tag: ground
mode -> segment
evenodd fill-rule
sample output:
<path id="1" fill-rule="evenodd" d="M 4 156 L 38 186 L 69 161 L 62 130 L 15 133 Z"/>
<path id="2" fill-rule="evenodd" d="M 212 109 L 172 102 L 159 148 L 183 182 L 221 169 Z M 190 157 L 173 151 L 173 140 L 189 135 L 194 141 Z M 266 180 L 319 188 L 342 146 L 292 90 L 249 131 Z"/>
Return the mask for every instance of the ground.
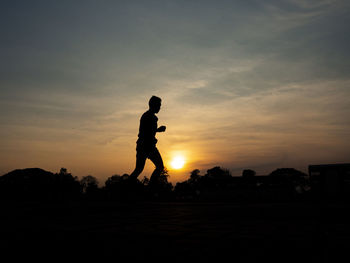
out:
<path id="1" fill-rule="evenodd" d="M 63 204 L 15 204 L 3 203 L 0 223 L 0 237 L 2 252 L 11 252 L 14 256 L 24 253 L 29 256 L 39 256 L 43 255 L 68 257 L 68 255 L 83 256 L 107 256 L 116 260 L 121 259 L 159 259 L 163 262 L 228 262 L 259 262 L 263 260 L 286 262 L 337 262 L 336 258 L 345 257 L 350 243 L 350 217 L 347 213 L 350 205 L 335 203 L 268 203 L 263 204 L 160 202 L 108 203 L 91 202 L 77 203 L 72 202 Z"/>

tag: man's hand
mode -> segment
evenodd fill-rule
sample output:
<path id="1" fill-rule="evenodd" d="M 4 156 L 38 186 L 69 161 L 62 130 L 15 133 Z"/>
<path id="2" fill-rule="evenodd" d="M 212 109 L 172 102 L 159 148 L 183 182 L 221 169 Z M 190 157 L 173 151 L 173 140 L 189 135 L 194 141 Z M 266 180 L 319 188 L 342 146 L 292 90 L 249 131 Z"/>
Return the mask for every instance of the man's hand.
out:
<path id="1" fill-rule="evenodd" d="M 166 126 L 160 126 L 157 130 L 157 132 L 165 132 L 166 128 Z"/>

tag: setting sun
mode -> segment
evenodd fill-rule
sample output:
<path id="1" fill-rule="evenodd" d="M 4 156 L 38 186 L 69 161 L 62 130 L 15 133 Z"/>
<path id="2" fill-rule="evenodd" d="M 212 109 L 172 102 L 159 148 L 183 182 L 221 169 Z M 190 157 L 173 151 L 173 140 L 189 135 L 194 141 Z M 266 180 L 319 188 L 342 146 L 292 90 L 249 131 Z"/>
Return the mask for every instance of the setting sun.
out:
<path id="1" fill-rule="evenodd" d="M 180 169 L 183 168 L 184 164 L 185 164 L 185 160 L 183 156 L 176 156 L 176 158 L 175 156 L 171 162 L 171 164 L 172 168 L 176 169 Z"/>

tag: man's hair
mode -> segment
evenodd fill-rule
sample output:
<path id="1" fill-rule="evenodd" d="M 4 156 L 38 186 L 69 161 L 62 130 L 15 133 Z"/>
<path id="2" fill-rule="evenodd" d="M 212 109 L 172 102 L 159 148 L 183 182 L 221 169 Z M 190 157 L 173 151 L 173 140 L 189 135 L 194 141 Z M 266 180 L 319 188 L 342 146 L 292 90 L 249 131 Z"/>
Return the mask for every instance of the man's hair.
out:
<path id="1" fill-rule="evenodd" d="M 152 96 L 149 101 L 149 106 L 151 107 L 153 105 L 160 104 L 161 102 L 161 98 L 160 98 L 156 96 Z"/>

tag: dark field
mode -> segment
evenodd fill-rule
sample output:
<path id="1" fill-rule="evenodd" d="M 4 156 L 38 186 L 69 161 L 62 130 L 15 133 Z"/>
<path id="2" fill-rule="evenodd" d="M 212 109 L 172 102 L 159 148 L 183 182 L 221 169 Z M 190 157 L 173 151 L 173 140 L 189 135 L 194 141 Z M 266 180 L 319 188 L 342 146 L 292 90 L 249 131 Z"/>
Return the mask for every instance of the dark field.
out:
<path id="1" fill-rule="evenodd" d="M 1 204 L 2 210 L 0 229 L 2 254 L 9 253 L 15 257 L 20 256 L 37 257 L 46 256 L 50 263 L 50 258 L 78 256 L 82 258 L 93 256 L 113 258 L 113 262 L 126 262 L 124 258 L 133 259 L 155 259 L 165 262 L 182 262 L 186 261 L 199 262 L 259 262 L 263 260 L 270 260 L 284 262 L 348 262 L 348 252 L 350 248 L 350 216 L 348 215 L 349 205 L 343 204 L 288 203 L 264 204 L 200 203 L 153 202 L 116 204 L 110 203 L 86 203 L 52 204 L 15 204 Z"/>

